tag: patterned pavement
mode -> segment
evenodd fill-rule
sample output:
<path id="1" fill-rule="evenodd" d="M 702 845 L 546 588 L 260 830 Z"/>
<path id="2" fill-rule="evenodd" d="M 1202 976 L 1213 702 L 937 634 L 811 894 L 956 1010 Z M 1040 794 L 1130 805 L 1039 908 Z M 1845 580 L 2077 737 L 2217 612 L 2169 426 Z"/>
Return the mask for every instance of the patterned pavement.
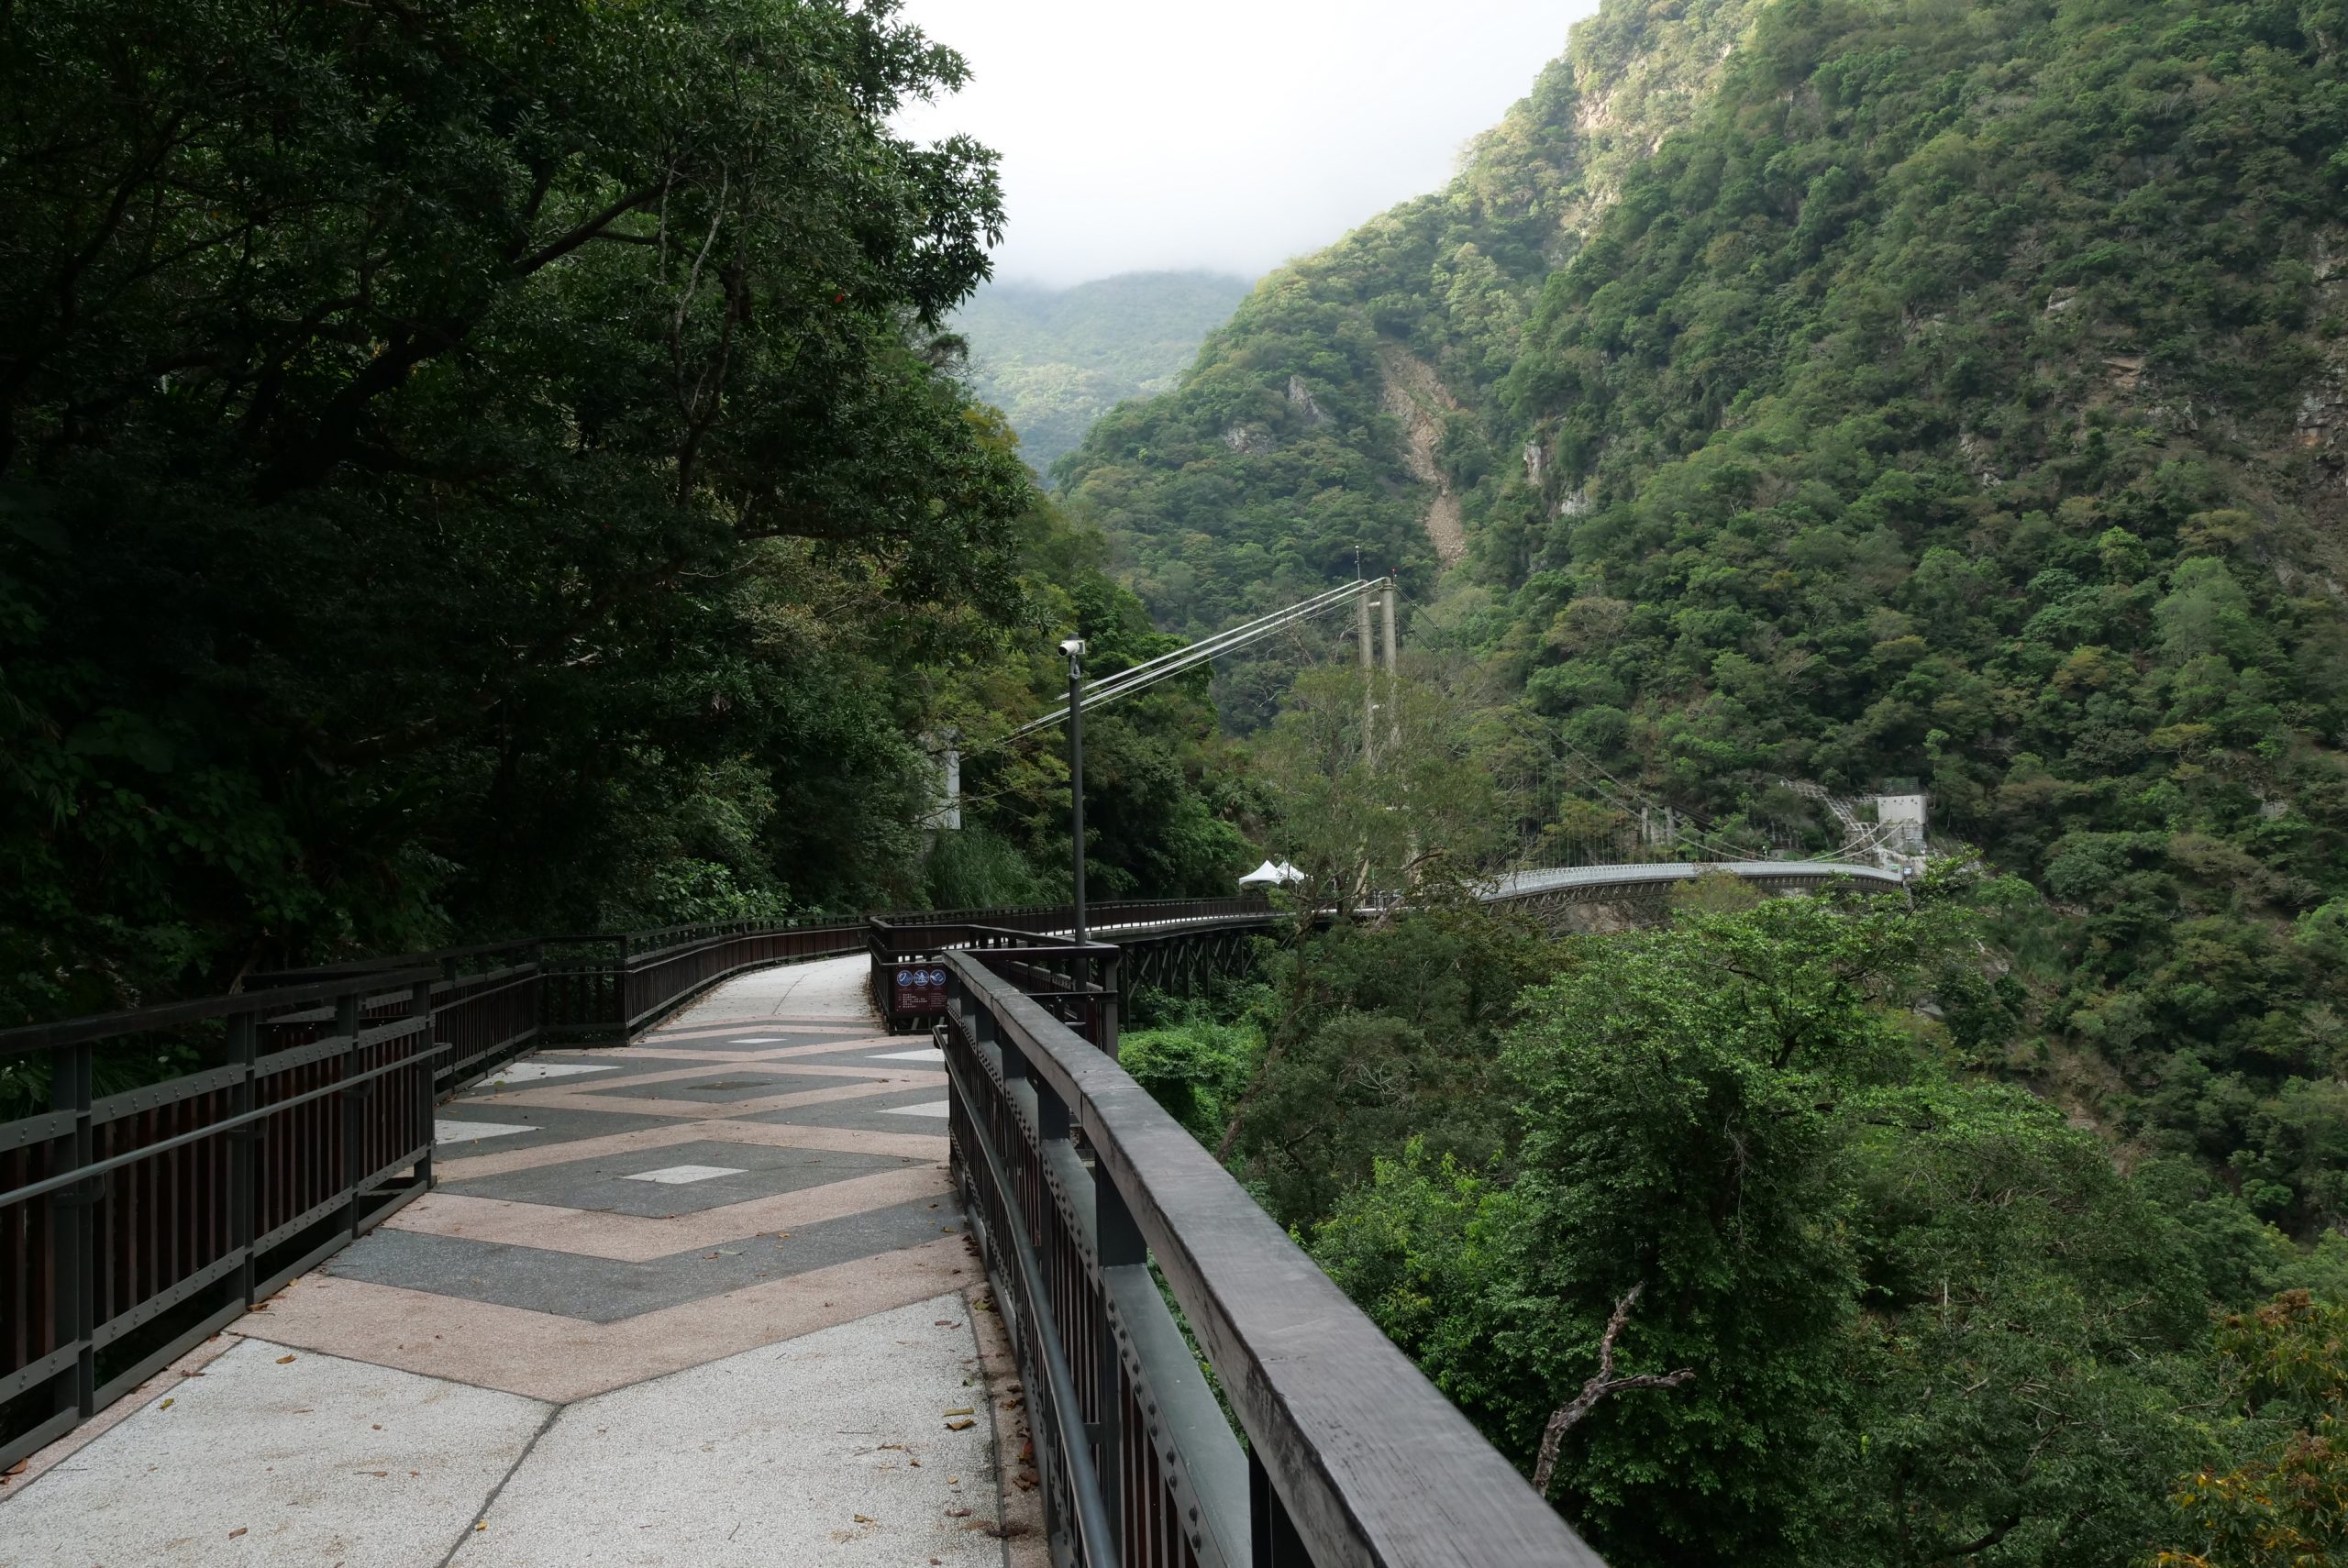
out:
<path id="1" fill-rule="evenodd" d="M 789 1563 L 1004 1565 L 1043 1561 L 1013 1369 L 947 1176 L 943 1062 L 921 1038 L 882 1033 L 866 1004 L 860 957 L 759 972 L 730 982 L 632 1047 L 536 1053 L 441 1109 L 437 1187 L 129 1399 L 40 1457 L 0 1498 L 0 1568 L 231 1562 L 404 1568 Z"/>

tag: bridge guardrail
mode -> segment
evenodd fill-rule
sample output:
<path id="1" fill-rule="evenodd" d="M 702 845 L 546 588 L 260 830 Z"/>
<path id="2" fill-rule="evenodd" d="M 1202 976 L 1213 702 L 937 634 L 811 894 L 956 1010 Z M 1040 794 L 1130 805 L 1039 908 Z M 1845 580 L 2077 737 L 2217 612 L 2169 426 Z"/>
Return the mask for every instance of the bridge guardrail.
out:
<path id="1" fill-rule="evenodd" d="M 0 1061 L 31 1082 L 46 1081 L 48 1110 L 0 1122 L 0 1467 L 39 1449 L 430 1186 L 436 1085 L 458 1048 L 437 1038 L 436 996 L 464 1009 L 433 967 L 303 978 L 224 999 L 175 1004 L 0 1032 Z M 99 1092 L 127 1055 L 139 1059 L 128 1077 L 151 1080 L 158 1059 L 181 1070 L 117 1092 Z"/>
<path id="2" fill-rule="evenodd" d="M 443 1096 L 537 1044 L 541 1036 L 541 1000 L 544 969 L 542 944 L 533 940 L 465 946 L 400 957 L 262 973 L 248 977 L 250 986 L 274 988 L 357 977 L 403 968 L 437 967 L 440 977 L 432 983 L 433 1040 L 440 1048 L 435 1089 Z M 370 996 L 362 1004 L 362 1014 L 370 1020 L 403 1015 L 409 1004 L 406 995 L 395 989 Z"/>
<path id="3" fill-rule="evenodd" d="M 986 951 L 945 949 L 948 1002 L 936 1033 L 946 1054 L 956 1171 L 1017 1352 L 1055 1561 L 1098 1568 L 1600 1568 L 1598 1559 L 1512 1467 L 1261 1209 L 1231 1176 L 1121 1067 L 991 967 Z M 1157 1286 L 1156 1262 L 1247 1440 L 1242 1448 Z"/>
<path id="4" fill-rule="evenodd" d="M 1267 900 L 1244 898 L 1119 901 L 1088 911 L 1088 933 L 1105 939 L 1080 948 L 1066 933 L 1073 913 L 1066 907 L 988 912 L 982 919 L 874 916 L 867 920 L 872 1004 L 892 1032 L 930 1028 L 944 1013 L 942 953 L 956 949 L 981 952 L 993 971 L 1017 978 L 1024 990 L 1087 1038 L 1114 1055 L 1124 985 L 1146 984 L 1164 989 L 1187 989 L 1209 974 L 1229 969 L 1247 955 L 1252 939 L 1269 928 L 1276 915 Z"/>

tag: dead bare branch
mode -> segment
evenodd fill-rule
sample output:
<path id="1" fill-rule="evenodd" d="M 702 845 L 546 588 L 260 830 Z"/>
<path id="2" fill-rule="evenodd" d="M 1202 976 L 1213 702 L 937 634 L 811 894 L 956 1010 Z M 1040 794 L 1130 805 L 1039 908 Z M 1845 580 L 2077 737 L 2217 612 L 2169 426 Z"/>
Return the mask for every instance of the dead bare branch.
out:
<path id="1" fill-rule="evenodd" d="M 1534 1479 L 1534 1489 L 1545 1497 L 1564 1436 L 1603 1399 L 1612 1394 L 1644 1388 L 1675 1387 L 1694 1378 L 1694 1369 L 1685 1368 L 1665 1375 L 1639 1375 L 1618 1378 L 1613 1375 L 1615 1344 L 1634 1304 L 1644 1292 L 1644 1281 L 1634 1287 L 1617 1302 L 1601 1337 L 1598 1370 L 1585 1384 L 1578 1396 L 1554 1412 L 1545 1429 Z"/>

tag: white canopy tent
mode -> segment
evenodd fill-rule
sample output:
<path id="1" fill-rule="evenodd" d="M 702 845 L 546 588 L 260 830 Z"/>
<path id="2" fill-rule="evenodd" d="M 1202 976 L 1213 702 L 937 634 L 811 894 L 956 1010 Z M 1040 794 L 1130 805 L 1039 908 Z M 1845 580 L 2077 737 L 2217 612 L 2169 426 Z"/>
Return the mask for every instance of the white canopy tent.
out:
<path id="1" fill-rule="evenodd" d="M 1299 883 L 1305 879 L 1304 874 L 1290 864 L 1268 859 L 1254 870 L 1238 878 L 1241 888 Z"/>

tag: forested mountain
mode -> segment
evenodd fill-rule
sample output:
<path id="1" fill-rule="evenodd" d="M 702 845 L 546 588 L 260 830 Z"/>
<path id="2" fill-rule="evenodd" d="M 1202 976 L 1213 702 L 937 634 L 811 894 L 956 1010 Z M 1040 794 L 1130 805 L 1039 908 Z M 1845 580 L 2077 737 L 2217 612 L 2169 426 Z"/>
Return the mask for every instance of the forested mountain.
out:
<path id="1" fill-rule="evenodd" d="M 1423 848 L 1406 816 L 1501 789 L 1528 836 L 1608 813 L 1564 786 L 1592 766 L 1754 842 L 1812 831 L 1802 784 L 1849 792 L 1919 778 L 1955 856 L 1897 904 L 1735 903 L 1735 889 L 1697 890 L 1659 930 L 1554 940 L 1467 909 L 1296 944 L 1250 994 L 1127 1035 L 1124 1058 L 1493 1439 L 1531 1470 L 1554 1456 L 1557 1501 L 1611 1563 L 1833 1563 L 1854 1568 L 2303 1568 L 2348 1557 L 2342 1290 L 2348 1288 L 2348 6 L 2338 0 L 1608 0 L 1452 182 L 1262 282 L 1172 392 L 1109 414 L 1058 471 L 1163 625 L 1197 632 L 1386 565 L 1410 591 L 1421 736 L 1347 733 L 1348 703 L 1226 673 L 1220 701 L 1299 797 L 1392 749 L 1389 867 Z M 1280 832 L 1347 856 L 1380 824 L 1333 812 Z"/>
<path id="2" fill-rule="evenodd" d="M 1091 425 L 1120 402 L 1163 392 L 1191 362 L 1207 333 L 1226 321 L 1249 287 L 1245 279 L 1205 271 L 1126 273 L 1060 289 L 1032 283 L 991 282 L 981 285 L 952 319 L 969 344 L 969 383 L 979 399 L 1001 408 L 1021 440 L 1022 455 L 1041 474 L 1076 446 Z"/>
<path id="3" fill-rule="evenodd" d="M 997 838 L 923 869 L 935 734 L 998 734 L 1055 689 L 1057 635 L 1155 635 L 1038 495 L 1007 431 L 951 376 L 942 325 L 980 280 L 1002 216 L 992 154 L 962 138 L 916 146 L 887 128 L 896 105 L 962 81 L 960 59 L 897 21 L 890 0 L 535 7 L 501 0 L 261 8 L 199 0 L 0 7 L 0 1025 L 222 989 L 254 969 L 517 934 L 921 900 L 929 890 L 1032 889 L 1037 876 Z M 1208 723 L 1197 697 L 1168 696 L 1105 725 L 1128 830 L 1103 872 L 1112 887 L 1222 886 L 1237 834 L 1199 803 Z M 1013 833 L 1067 785 L 1049 754 L 1021 755 L 977 814 Z"/>
<path id="4" fill-rule="evenodd" d="M 1712 819 L 1796 830 L 1809 808 L 1780 778 L 1862 790 L 1892 777 L 1925 779 L 1941 828 L 1986 852 L 2002 888 L 1998 1025 L 1954 1040 L 2136 1154 L 2186 1153 L 2302 1236 L 2348 1222 L 2348 1089 L 2341 1086 L 2348 952 L 2348 6 L 2336 0 L 1689 0 L 1604 6 L 1444 191 L 1398 207 L 1260 284 L 1173 392 L 1108 414 L 1062 469 L 1070 502 L 1111 531 L 1130 580 L 1167 626 L 1195 631 L 1351 576 L 1356 556 L 1401 571 L 1424 653 L 1470 671 L 1508 732 L 1555 759 L 1567 748 Z M 1524 827 L 1554 820 L 1555 800 L 1534 799 Z"/>

